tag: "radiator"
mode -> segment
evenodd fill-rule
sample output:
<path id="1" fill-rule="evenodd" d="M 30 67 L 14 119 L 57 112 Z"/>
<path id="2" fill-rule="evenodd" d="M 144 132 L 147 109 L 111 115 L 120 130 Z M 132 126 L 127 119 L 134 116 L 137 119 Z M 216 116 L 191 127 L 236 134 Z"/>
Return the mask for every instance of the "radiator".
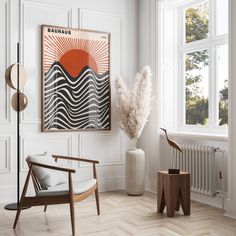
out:
<path id="1" fill-rule="evenodd" d="M 172 150 L 173 154 L 172 155 L 172 168 L 178 168 L 183 171 L 191 172 L 191 191 L 199 193 L 213 197 L 216 193 L 216 160 L 215 158 L 216 148 L 209 146 L 192 145 L 186 144 L 181 144 L 183 151 L 182 153 L 176 150 L 177 149 Z"/>

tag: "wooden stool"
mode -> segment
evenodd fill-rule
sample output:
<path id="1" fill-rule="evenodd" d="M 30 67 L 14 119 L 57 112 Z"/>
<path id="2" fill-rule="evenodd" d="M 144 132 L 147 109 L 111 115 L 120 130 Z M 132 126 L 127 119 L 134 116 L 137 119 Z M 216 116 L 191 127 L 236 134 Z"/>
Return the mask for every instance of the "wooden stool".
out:
<path id="1" fill-rule="evenodd" d="M 185 215 L 190 215 L 190 173 L 181 171 L 180 174 L 168 174 L 168 171 L 158 171 L 158 175 L 157 198 L 157 209 L 158 213 L 163 213 L 165 207 L 166 205 L 167 212 L 167 216 L 169 217 L 173 217 L 176 209 L 178 211 L 181 204 L 184 214 Z"/>

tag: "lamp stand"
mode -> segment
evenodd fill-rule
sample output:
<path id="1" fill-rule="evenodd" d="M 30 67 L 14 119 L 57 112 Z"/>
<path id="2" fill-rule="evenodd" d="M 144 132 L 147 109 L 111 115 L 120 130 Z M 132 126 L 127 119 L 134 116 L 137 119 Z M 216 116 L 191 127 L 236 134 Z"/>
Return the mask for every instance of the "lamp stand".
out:
<path id="1" fill-rule="evenodd" d="M 7 204 L 4 208 L 7 210 L 18 210 L 18 208 L 20 200 L 20 101 L 20 89 L 19 82 L 20 84 L 19 71 L 20 57 L 19 42 L 17 42 L 17 202 L 15 203 Z M 27 209 L 31 207 L 29 207 L 23 207 L 20 209 Z"/>

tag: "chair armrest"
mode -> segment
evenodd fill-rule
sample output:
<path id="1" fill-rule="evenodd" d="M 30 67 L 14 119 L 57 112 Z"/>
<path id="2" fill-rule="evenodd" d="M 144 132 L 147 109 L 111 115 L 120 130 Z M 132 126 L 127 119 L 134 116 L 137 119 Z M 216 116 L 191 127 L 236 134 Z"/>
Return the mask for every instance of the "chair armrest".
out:
<path id="1" fill-rule="evenodd" d="M 73 157 L 63 156 L 57 155 L 53 155 L 52 154 L 53 158 L 58 159 L 63 159 L 76 161 L 87 162 L 97 164 L 99 164 L 99 161 L 95 160 L 82 158 Z"/>
<path id="2" fill-rule="evenodd" d="M 55 166 L 45 164 L 29 161 L 28 162 L 29 164 L 33 166 L 39 166 L 39 167 L 51 169 L 70 173 L 75 173 L 76 171 L 74 169 L 66 168 Z"/>

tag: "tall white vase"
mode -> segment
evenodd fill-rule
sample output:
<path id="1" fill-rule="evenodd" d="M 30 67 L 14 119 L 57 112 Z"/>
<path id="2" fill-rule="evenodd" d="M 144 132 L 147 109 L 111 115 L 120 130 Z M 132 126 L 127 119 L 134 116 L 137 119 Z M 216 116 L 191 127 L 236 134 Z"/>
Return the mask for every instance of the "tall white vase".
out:
<path id="1" fill-rule="evenodd" d="M 130 149 L 126 151 L 126 192 L 130 195 L 138 196 L 143 194 L 145 190 L 145 154 L 143 150 L 139 149 Z"/>

